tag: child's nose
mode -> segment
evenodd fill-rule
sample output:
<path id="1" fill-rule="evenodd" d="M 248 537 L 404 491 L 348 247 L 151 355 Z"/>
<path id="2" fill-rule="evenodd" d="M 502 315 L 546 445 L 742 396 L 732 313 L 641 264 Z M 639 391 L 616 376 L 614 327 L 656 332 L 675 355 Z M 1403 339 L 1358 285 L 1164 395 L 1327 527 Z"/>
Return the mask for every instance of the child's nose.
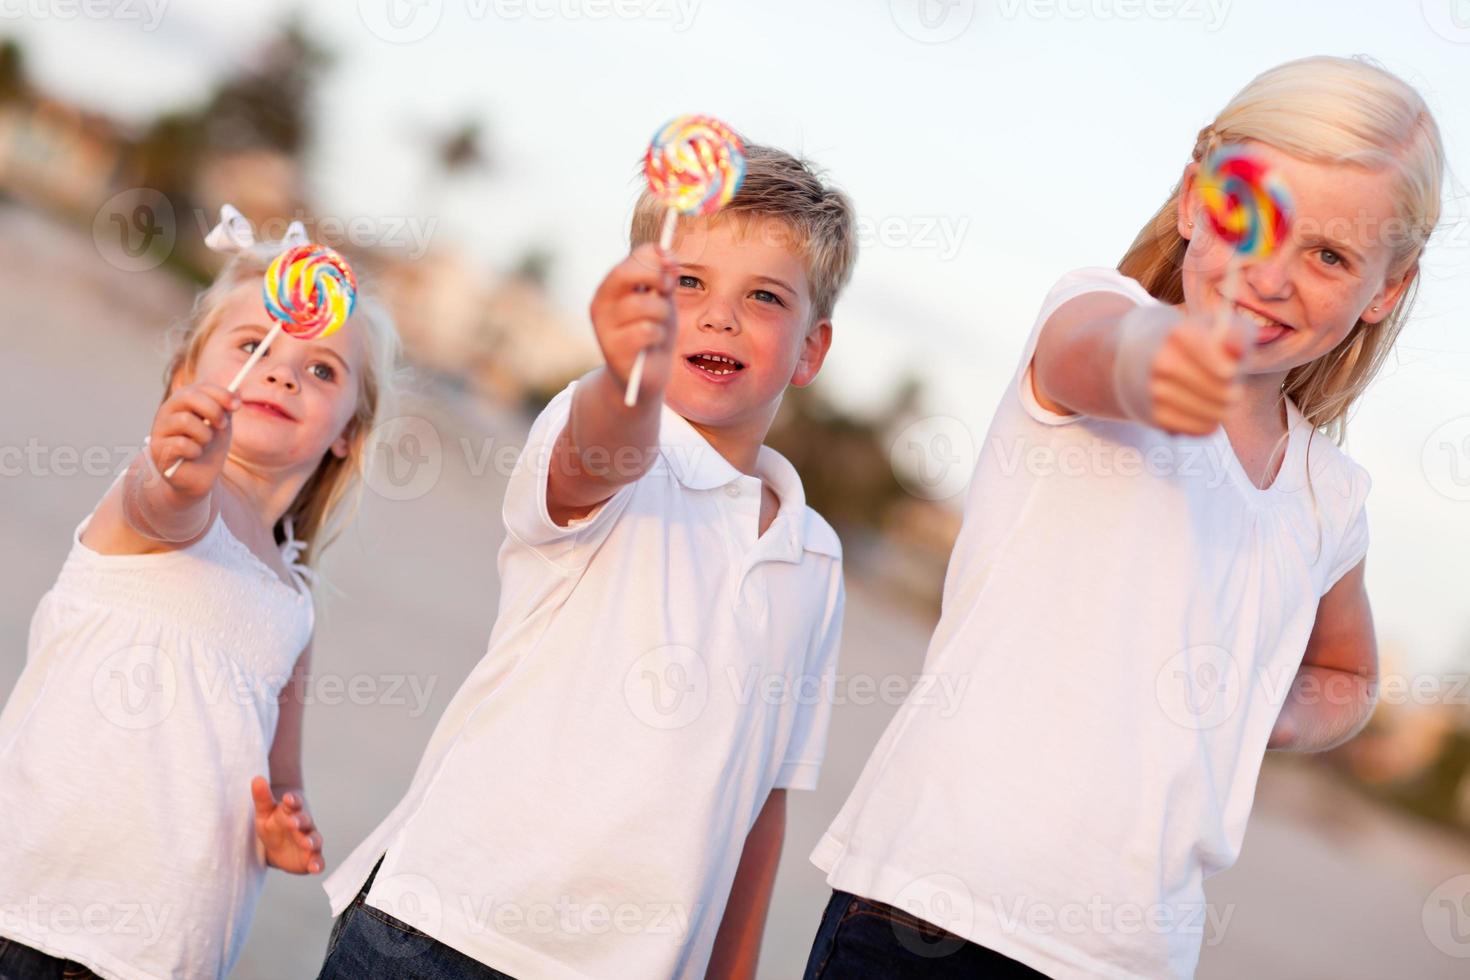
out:
<path id="1" fill-rule="evenodd" d="M 698 321 L 702 330 L 711 330 L 729 333 L 737 333 L 739 329 L 738 322 L 730 305 L 724 302 L 712 301 L 700 314 Z"/>
<path id="2" fill-rule="evenodd" d="M 1290 263 L 1287 249 L 1280 249 L 1269 258 L 1250 264 L 1245 271 L 1246 282 L 1264 299 L 1277 299 L 1284 298 L 1290 293 Z"/>
<path id="3" fill-rule="evenodd" d="M 296 390 L 299 386 L 294 370 L 288 366 L 278 362 L 270 367 L 265 374 L 266 381 L 271 384 L 280 384 L 288 390 Z"/>

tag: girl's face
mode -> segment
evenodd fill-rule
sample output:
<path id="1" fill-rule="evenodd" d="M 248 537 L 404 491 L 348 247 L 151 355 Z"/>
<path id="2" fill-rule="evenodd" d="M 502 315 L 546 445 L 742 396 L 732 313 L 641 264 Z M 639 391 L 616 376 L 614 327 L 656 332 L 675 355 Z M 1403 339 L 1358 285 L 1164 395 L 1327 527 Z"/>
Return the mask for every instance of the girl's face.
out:
<path id="1" fill-rule="evenodd" d="M 1306 162 L 1260 142 L 1244 144 L 1290 189 L 1294 220 L 1289 238 L 1264 260 L 1246 260 L 1240 267 L 1235 298 L 1237 311 L 1259 327 L 1245 367 L 1250 374 L 1282 374 L 1334 350 L 1359 319 L 1375 324 L 1388 317 L 1413 274 L 1389 279 L 1395 247 L 1403 244 L 1407 226 L 1397 216 L 1392 173 L 1386 168 L 1375 171 L 1349 165 Z M 1195 187 L 1199 164 L 1191 163 L 1185 170 L 1179 205 L 1179 233 L 1189 241 L 1183 268 L 1183 286 L 1188 312 L 1214 316 L 1225 301 L 1222 294 L 1233 249 L 1213 232 Z"/>
<path id="2" fill-rule="evenodd" d="M 301 340 L 281 331 L 238 389 L 243 405 L 232 417 L 231 455 L 271 468 L 315 468 L 327 451 L 344 458 L 350 450 L 350 423 L 356 411 L 364 354 L 358 332 L 346 327 L 316 340 Z M 208 381 L 226 387 L 273 325 L 266 312 L 258 285 L 251 283 L 234 289 L 221 309 L 218 325 L 202 346 L 192 378 L 176 379 L 175 385 Z"/>
<path id="3" fill-rule="evenodd" d="M 753 218 L 748 221 L 685 220 L 672 250 L 677 266 L 674 299 L 678 324 L 672 373 L 665 396 L 669 405 L 688 420 L 705 426 L 768 425 L 788 385 L 806 386 L 816 377 L 831 340 L 830 321 L 812 322 L 812 298 L 804 261 L 798 253 L 792 229 L 776 218 Z"/>

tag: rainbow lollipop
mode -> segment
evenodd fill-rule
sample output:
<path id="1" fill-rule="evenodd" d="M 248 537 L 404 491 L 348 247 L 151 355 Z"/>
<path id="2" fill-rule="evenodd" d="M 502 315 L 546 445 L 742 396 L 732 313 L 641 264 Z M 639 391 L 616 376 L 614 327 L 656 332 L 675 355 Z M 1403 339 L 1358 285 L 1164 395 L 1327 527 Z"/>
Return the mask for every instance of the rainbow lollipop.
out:
<path id="1" fill-rule="evenodd" d="M 690 115 L 673 118 L 657 131 L 645 154 L 644 171 L 651 194 L 668 207 L 659 240 L 659 247 L 666 252 L 671 246 L 679 214 L 711 215 L 730 202 L 740 188 L 745 172 L 743 145 L 737 134 L 723 122 L 708 116 Z M 640 352 L 629 375 L 624 404 L 630 407 L 636 403 L 646 352 Z"/>
<path id="2" fill-rule="evenodd" d="M 351 267 L 341 255 L 327 246 L 309 243 L 282 251 L 269 265 L 263 280 L 263 303 L 274 324 L 228 386 L 227 391 L 235 392 L 251 369 L 264 355 L 278 334 L 283 331 L 299 339 L 307 340 L 323 338 L 340 329 L 356 307 L 357 282 Z M 172 477 L 182 463 L 180 458 L 164 472 L 165 477 Z"/>
<path id="3" fill-rule="evenodd" d="M 1222 293 L 1225 301 L 1217 316 L 1216 334 L 1222 334 L 1227 327 L 1229 314 L 1234 305 L 1240 266 L 1244 261 L 1266 259 L 1287 239 L 1292 221 L 1292 201 L 1285 185 L 1271 173 L 1265 164 L 1236 147 L 1227 146 L 1211 154 L 1200 171 L 1197 186 L 1205 213 L 1215 233 L 1233 248 Z"/>

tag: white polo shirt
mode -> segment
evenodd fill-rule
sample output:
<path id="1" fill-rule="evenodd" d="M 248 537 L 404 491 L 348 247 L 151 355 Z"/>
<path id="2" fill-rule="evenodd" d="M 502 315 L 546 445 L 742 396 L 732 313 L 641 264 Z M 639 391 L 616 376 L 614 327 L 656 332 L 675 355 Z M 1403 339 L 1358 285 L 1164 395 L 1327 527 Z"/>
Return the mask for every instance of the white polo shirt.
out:
<path id="1" fill-rule="evenodd" d="M 1064 303 L 1087 292 L 1115 292 L 1141 305 L 1156 303 L 1139 283 L 1110 269 L 1084 269 L 1064 276 L 1044 302 L 983 443 L 945 582 L 941 617 L 926 655 L 925 673 L 964 695 L 940 707 L 910 698 L 893 718 L 841 811 L 811 857 L 835 888 L 894 905 L 1058 979 L 1190 977 L 1205 939 L 1219 936 L 1226 910 L 1206 908 L 1202 882 L 1233 863 L 1239 855 L 1267 740 L 1302 659 L 1322 595 L 1366 553 L 1368 474 L 1288 404 L 1289 442 L 1278 476 L 1266 490 L 1251 484 L 1222 428 L 1205 437 L 1174 436 L 1138 423 L 1048 412 L 1033 396 L 1029 366 L 1042 324 Z"/>
<path id="2" fill-rule="evenodd" d="M 839 538 L 806 504 L 799 477 L 787 461 L 767 446 L 759 450 L 758 478 L 740 473 L 676 412 L 662 408 L 659 458 L 650 471 L 570 528 L 552 523 L 545 502 L 549 451 L 568 418 L 575 383 L 554 398 L 534 423 L 507 489 L 503 512 L 508 534 L 500 552 L 501 602 L 487 652 L 444 711 L 406 797 L 324 883 L 335 917 L 351 902 L 379 856 L 387 853 L 365 901 L 490 966 L 521 979 L 702 977 L 749 830 L 773 788 L 814 788 L 828 728 L 844 598 Z M 763 478 L 780 498 L 779 511 L 764 535 L 758 535 Z"/>

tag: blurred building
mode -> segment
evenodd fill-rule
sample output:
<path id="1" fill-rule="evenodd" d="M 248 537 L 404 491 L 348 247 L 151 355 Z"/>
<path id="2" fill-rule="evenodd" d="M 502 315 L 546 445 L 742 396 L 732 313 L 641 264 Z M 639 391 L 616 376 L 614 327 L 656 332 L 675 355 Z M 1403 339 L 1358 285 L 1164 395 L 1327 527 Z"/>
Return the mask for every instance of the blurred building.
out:
<path id="1" fill-rule="evenodd" d="M 86 111 L 54 99 L 41 97 L 0 103 L 0 188 L 19 200 L 72 217 L 85 217 L 89 222 L 94 212 L 120 186 L 126 165 L 128 142 L 120 127 L 106 116 Z"/>

